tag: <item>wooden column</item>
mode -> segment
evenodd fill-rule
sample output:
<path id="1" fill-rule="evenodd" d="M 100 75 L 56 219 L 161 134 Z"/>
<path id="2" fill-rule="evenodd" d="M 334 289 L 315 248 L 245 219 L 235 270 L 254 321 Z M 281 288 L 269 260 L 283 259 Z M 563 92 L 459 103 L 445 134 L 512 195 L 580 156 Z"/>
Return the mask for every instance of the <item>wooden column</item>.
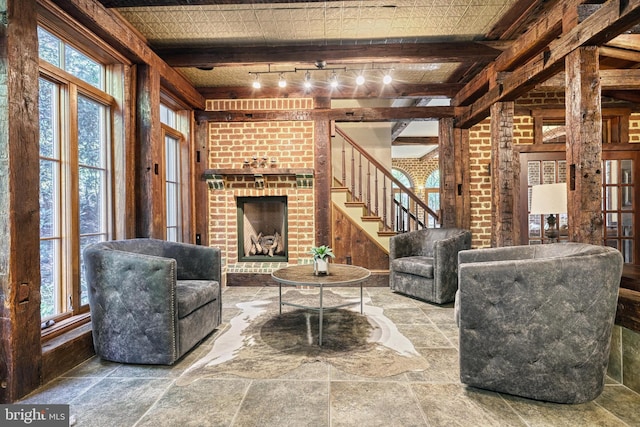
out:
<path id="1" fill-rule="evenodd" d="M 601 209 L 602 197 L 602 132 L 601 93 L 599 73 L 598 47 L 584 47 L 575 50 L 566 57 L 566 135 L 567 141 L 566 154 L 568 177 L 568 211 L 569 241 L 588 243 L 602 245 L 602 213 Z"/>
<path id="2" fill-rule="evenodd" d="M 457 160 L 455 163 L 456 185 L 456 223 L 457 227 L 465 229 L 470 229 L 471 223 L 470 185 L 469 172 L 469 129 L 454 128 L 453 132 L 455 157 Z"/>
<path id="3" fill-rule="evenodd" d="M 331 190 L 332 182 L 331 149 L 330 121 L 326 119 L 316 119 L 314 123 L 314 139 L 315 143 L 314 154 L 314 168 L 315 172 L 314 177 L 315 221 L 315 241 L 316 245 L 329 245 L 331 241 L 332 235 L 331 212 Z M 316 109 L 323 109 L 330 108 L 330 98 L 316 97 L 314 101 Z"/>
<path id="4" fill-rule="evenodd" d="M 136 237 L 145 237 L 161 239 L 165 238 L 164 220 L 163 171 L 164 165 L 162 161 L 163 145 L 159 110 L 160 100 L 160 77 L 156 69 L 147 65 L 139 65 L 137 76 L 137 107 L 136 111 L 137 135 L 136 168 L 135 190 L 136 198 Z"/>
<path id="5" fill-rule="evenodd" d="M 515 210 L 518 198 L 519 171 L 514 162 L 513 139 L 513 124 L 514 102 L 501 102 L 491 105 L 491 137 L 492 191 L 492 210 L 493 216 L 491 238 L 492 247 L 512 246 L 519 244 L 519 222 Z"/>
<path id="6" fill-rule="evenodd" d="M 209 246 L 208 230 L 209 228 L 209 191 L 207 183 L 203 178 L 204 171 L 209 168 L 208 160 L 209 158 L 209 121 L 195 121 L 194 131 L 195 135 L 194 149 L 195 151 L 194 170 L 194 194 L 195 204 L 194 208 L 195 220 L 195 243 Z"/>
<path id="7" fill-rule="evenodd" d="M 42 355 L 40 339 L 40 307 L 39 184 L 38 59 L 36 0 L 6 0 L 2 3 L 7 9 L 2 10 L 4 21 L 0 27 L 0 57 L 3 65 L 0 69 L 0 215 L 2 219 L 0 230 L 0 325 L 0 404 L 13 402 L 40 386 Z"/>
<path id="8" fill-rule="evenodd" d="M 456 173 L 456 161 L 453 122 L 453 118 L 445 118 L 439 120 L 439 152 L 440 184 L 440 219 L 441 227 L 446 228 L 456 227 L 456 202 L 457 196 Z"/>

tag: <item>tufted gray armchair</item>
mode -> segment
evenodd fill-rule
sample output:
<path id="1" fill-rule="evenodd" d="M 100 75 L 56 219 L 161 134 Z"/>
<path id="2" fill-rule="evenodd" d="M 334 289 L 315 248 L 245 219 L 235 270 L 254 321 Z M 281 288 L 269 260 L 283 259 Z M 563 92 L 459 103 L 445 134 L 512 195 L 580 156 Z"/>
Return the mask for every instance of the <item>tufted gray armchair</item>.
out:
<path id="1" fill-rule="evenodd" d="M 604 246 L 574 243 L 551 244 L 468 250 L 459 253 L 459 288 L 456 298 L 455 310 L 459 328 L 459 356 L 461 382 L 471 386 L 541 400 L 562 403 L 582 403 L 596 398 L 603 391 L 623 262 L 621 254 L 617 250 Z"/>
<path id="2" fill-rule="evenodd" d="M 152 239 L 132 239 L 127 240 L 102 242 L 88 246 L 84 251 L 85 272 L 87 281 L 95 350 L 97 355 L 107 360 L 126 363 L 151 364 L 172 364 L 215 329 L 221 322 L 221 258 L 220 249 Z"/>
<path id="3" fill-rule="evenodd" d="M 390 289 L 423 300 L 440 304 L 453 301 L 457 287 L 458 277 L 457 273 L 458 251 L 471 248 L 471 231 L 453 228 L 434 228 L 414 231 L 396 235 L 390 238 Z"/>

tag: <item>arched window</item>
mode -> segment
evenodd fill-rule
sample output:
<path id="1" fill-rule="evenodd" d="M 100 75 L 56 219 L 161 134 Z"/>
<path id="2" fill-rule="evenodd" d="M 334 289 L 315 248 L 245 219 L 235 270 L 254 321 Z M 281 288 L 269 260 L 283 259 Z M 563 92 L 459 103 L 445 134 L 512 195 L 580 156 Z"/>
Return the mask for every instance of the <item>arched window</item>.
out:
<path id="1" fill-rule="evenodd" d="M 410 179 L 405 173 L 398 169 L 394 168 L 392 170 L 392 175 L 405 186 L 409 188 L 410 188 L 414 187 Z M 395 185 L 394 183 L 394 187 L 396 187 Z"/>
<path id="2" fill-rule="evenodd" d="M 425 182 L 425 197 L 428 205 L 430 209 L 437 213 L 440 208 L 440 175 L 439 170 L 434 170 L 427 178 Z M 436 227 L 437 225 L 432 217 L 429 217 L 429 227 Z"/>

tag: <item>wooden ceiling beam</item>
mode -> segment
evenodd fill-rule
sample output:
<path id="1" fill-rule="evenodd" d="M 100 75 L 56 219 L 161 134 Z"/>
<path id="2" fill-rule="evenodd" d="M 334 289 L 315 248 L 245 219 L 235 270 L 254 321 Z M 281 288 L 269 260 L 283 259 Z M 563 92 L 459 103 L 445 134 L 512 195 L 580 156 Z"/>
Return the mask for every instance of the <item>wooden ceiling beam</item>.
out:
<path id="1" fill-rule="evenodd" d="M 379 43 L 344 45 L 291 45 L 287 46 L 203 47 L 184 46 L 167 48 L 156 48 L 155 52 L 168 64 L 173 67 L 196 67 L 203 68 L 268 64 L 289 64 L 293 66 L 305 63 L 315 64 L 319 59 L 329 63 L 352 64 L 369 64 L 382 61 L 386 63 L 450 63 L 461 62 L 492 61 L 502 52 L 485 43 L 465 42 L 403 43 L 383 44 Z"/>
<path id="2" fill-rule="evenodd" d="M 289 85 L 285 88 L 278 87 L 255 89 L 249 86 L 229 87 L 217 87 L 197 88 L 201 95 L 208 99 L 232 99 L 255 98 L 286 98 L 319 96 L 330 97 L 334 99 L 356 99 L 379 98 L 387 99 L 406 98 L 422 98 L 426 97 L 437 98 L 451 98 L 461 89 L 462 84 L 426 84 L 422 85 L 393 83 L 382 87 L 373 83 L 360 86 L 352 86 L 342 85 L 338 88 L 333 89 L 321 88 L 315 88 L 310 91 Z"/>
<path id="3" fill-rule="evenodd" d="M 343 1 L 341 0 L 98 0 L 104 7 L 109 8 L 145 7 L 152 6 L 203 6 L 210 5 L 251 4 L 280 3 L 299 3 L 303 2 L 308 3 L 330 1 Z"/>
<path id="4" fill-rule="evenodd" d="M 600 70 L 600 82 L 602 90 L 640 90 L 640 69 L 613 69 L 609 70 Z M 535 87 L 536 89 L 543 90 L 563 90 L 566 85 L 565 76 L 565 72 L 561 72 Z"/>
<path id="5" fill-rule="evenodd" d="M 627 61 L 636 62 L 640 62 L 640 51 L 636 50 L 631 50 L 614 47 L 602 46 L 599 52 L 601 57 L 608 57 Z M 640 44 L 637 48 L 636 49 L 640 48 Z"/>
<path id="6" fill-rule="evenodd" d="M 392 146 L 423 145 L 438 145 L 440 139 L 436 136 L 429 137 L 399 137 L 392 141 Z"/>
<path id="7" fill-rule="evenodd" d="M 283 110 L 253 110 L 213 111 L 196 111 L 196 121 L 227 122 L 252 122 L 275 121 L 300 121 L 323 120 L 334 120 L 340 122 L 385 122 L 405 119 L 422 120 L 429 120 L 450 117 L 454 117 L 458 111 L 453 107 L 394 107 L 389 108 L 354 108 Z"/>
<path id="8" fill-rule="evenodd" d="M 477 123 L 487 117 L 491 105 L 497 102 L 514 99 L 546 80 L 563 69 L 565 56 L 580 46 L 596 46 L 604 44 L 612 38 L 630 28 L 640 20 L 640 0 L 608 0 L 601 8 L 584 21 L 550 43 L 544 51 L 538 54 L 525 64 L 506 76 L 501 83 L 491 88 L 485 94 L 472 104 L 464 109 L 464 113 L 456 118 L 456 127 L 467 128 Z"/>
<path id="9" fill-rule="evenodd" d="M 145 63 L 157 69 L 165 87 L 184 102 L 194 108 L 204 108 L 204 99 L 182 75 L 168 65 L 152 51 L 143 39 L 117 14 L 100 6 L 93 1 L 87 0 L 67 0 L 55 2 L 59 7 L 76 20 L 120 51 L 125 52 L 127 57 L 135 63 Z"/>
<path id="10" fill-rule="evenodd" d="M 476 100 L 479 93 L 485 92 L 494 86 L 498 72 L 512 70 L 519 64 L 525 62 L 541 51 L 554 39 L 562 33 L 564 14 L 569 13 L 574 17 L 577 13 L 577 7 L 581 0 L 571 0 L 567 3 L 563 2 L 558 3 L 546 13 L 508 48 L 501 54 L 495 60 L 468 82 L 466 86 L 452 100 L 452 105 L 468 105 Z"/>

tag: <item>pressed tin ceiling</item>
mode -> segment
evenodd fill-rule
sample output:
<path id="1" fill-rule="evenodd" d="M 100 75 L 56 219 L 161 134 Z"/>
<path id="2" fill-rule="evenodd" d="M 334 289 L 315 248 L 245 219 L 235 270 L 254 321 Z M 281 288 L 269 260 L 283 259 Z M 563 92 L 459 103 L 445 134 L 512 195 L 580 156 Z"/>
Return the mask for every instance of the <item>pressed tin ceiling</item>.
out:
<path id="1" fill-rule="evenodd" d="M 482 40 L 495 24 L 512 6 L 515 0 L 423 0 L 372 1 L 349 1 L 201 5 L 185 6 L 120 7 L 116 10 L 142 34 L 153 48 L 200 47 L 278 46 L 359 45 L 365 50 L 369 44 L 415 43 L 453 41 L 458 42 Z M 443 83 L 449 81 L 459 64 L 453 63 L 396 63 L 380 58 L 370 64 L 357 64 L 327 63 L 327 68 L 339 67 L 348 69 L 339 72 L 341 80 L 354 80 L 360 70 L 365 70 L 366 79 L 379 81 L 385 72 L 389 72 L 396 82 L 411 84 Z M 232 66 L 205 71 L 192 67 L 180 69 L 196 87 L 209 87 L 249 85 L 252 79 L 248 72 L 263 72 L 268 70 L 266 65 Z M 313 62 L 283 65 L 271 64 L 271 71 L 290 71 L 296 68 L 314 68 Z M 304 77 L 304 72 L 284 74 L 290 84 L 299 84 Z M 277 85 L 278 74 L 261 75 L 264 84 Z M 312 78 L 318 83 L 329 78 L 329 72 L 312 72 Z"/>

